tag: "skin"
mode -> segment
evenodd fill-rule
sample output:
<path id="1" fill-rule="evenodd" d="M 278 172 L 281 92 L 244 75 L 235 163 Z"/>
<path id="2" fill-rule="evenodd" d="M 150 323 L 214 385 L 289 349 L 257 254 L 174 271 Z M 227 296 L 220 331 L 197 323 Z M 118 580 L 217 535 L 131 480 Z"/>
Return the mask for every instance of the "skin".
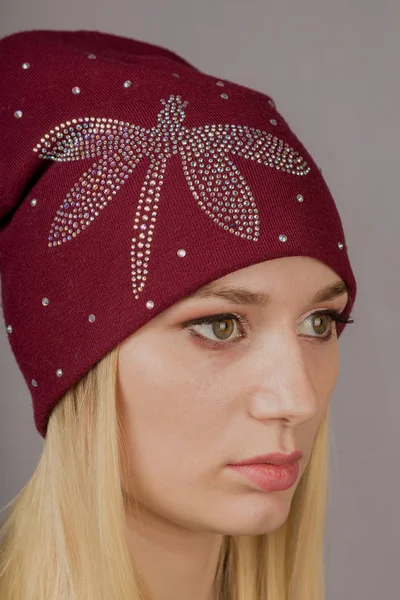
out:
<path id="1" fill-rule="evenodd" d="M 210 600 L 214 598 L 213 581 L 223 534 L 253 535 L 269 533 L 280 527 L 288 517 L 293 496 L 309 461 L 314 441 L 336 383 L 339 367 L 339 349 L 337 336 L 325 342 L 322 337 L 337 326 L 328 318 L 319 328 L 303 318 L 318 309 L 346 309 L 347 293 L 324 303 L 314 304 L 310 301 L 320 289 L 341 279 L 322 262 L 310 257 L 286 257 L 253 265 L 222 277 L 218 283 L 269 293 L 271 299 L 267 307 L 234 304 L 226 299 L 210 298 L 185 298 L 154 318 L 122 343 L 119 354 L 118 379 L 118 399 L 127 449 L 130 477 L 125 490 L 130 497 L 136 497 L 127 513 L 129 543 L 154 600 Z M 296 449 L 303 452 L 298 481 L 285 491 L 262 491 L 226 465 L 259 455 L 274 452 L 288 453 Z M 220 344 L 216 349 L 193 337 L 183 327 L 184 321 L 221 313 L 240 314 L 248 320 L 248 332 L 231 317 L 226 323 L 228 330 L 223 332 L 220 321 L 193 327 L 197 333 Z"/>

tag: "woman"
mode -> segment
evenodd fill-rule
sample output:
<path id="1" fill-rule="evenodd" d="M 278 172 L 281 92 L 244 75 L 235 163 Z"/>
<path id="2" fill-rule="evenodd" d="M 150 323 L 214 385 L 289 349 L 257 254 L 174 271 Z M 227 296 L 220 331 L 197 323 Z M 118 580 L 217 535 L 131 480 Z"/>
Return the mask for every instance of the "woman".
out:
<path id="1" fill-rule="evenodd" d="M 33 476 L 16 498 L 2 528 L 0 563 L 0 597 L 12 600 L 138 600 L 321 600 L 324 596 L 323 558 L 329 402 L 339 371 L 339 339 L 355 301 L 356 287 L 339 214 L 320 170 L 267 95 L 206 75 L 164 48 L 96 32 L 33 31 L 15 34 L 0 41 L 2 86 L 0 115 L 2 188 L 0 197 L 2 297 L 9 342 L 32 395 L 35 424 L 46 443 Z"/>

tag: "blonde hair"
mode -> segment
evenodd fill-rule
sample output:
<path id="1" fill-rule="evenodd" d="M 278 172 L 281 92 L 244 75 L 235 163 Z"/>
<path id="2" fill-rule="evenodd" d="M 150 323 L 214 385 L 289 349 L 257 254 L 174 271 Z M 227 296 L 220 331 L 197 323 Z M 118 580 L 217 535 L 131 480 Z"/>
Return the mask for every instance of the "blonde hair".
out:
<path id="1" fill-rule="evenodd" d="M 50 417 L 42 455 L 32 477 L 18 494 L 5 508 L 13 505 L 0 530 L 0 599 L 12 600 L 152 600 L 128 547 L 124 506 L 127 501 L 122 484 L 129 475 L 123 459 L 126 446 L 118 413 L 117 396 L 117 372 L 118 350 L 117 346 L 90 370 L 56 405 Z M 219 600 L 321 600 L 325 599 L 323 556 L 323 543 L 326 509 L 327 486 L 328 410 L 316 437 L 311 458 L 294 495 L 288 519 L 279 529 L 269 534 L 256 536 L 224 536 L 216 577 Z"/>

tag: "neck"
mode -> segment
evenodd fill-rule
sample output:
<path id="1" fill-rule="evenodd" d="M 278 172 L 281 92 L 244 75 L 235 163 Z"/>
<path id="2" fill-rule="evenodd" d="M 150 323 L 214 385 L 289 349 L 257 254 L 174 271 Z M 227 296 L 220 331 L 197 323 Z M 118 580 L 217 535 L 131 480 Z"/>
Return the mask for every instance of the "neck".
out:
<path id="1" fill-rule="evenodd" d="M 139 566 L 142 577 L 150 594 L 151 600 L 217 600 L 215 585 L 215 577 L 223 538 L 221 534 L 206 532 L 191 531 L 148 511 L 144 507 L 139 515 L 130 513 L 127 517 L 128 533 L 128 541 L 132 556 Z"/>

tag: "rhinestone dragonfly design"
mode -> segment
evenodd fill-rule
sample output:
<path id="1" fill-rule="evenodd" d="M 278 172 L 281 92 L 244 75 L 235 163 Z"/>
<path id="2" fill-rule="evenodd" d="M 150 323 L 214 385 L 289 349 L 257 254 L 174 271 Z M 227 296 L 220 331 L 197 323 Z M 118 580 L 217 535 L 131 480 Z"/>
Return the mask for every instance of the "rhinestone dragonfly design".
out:
<path id="1" fill-rule="evenodd" d="M 180 155 L 184 175 L 193 197 L 200 209 L 223 230 L 250 241 L 257 241 L 260 230 L 259 213 L 251 189 L 229 155 L 236 155 L 296 175 L 306 175 L 311 169 L 297 151 L 271 133 L 250 127 L 230 124 L 215 124 L 187 129 L 183 124 L 186 114 L 184 110 L 189 103 L 178 96 L 171 95 L 168 100 L 162 99 L 157 125 L 148 129 L 126 122 L 106 118 L 84 117 L 61 123 L 44 136 L 33 150 L 40 158 L 63 162 L 93 158 L 97 161 L 83 174 L 66 195 L 53 220 L 48 239 L 48 247 L 59 246 L 74 239 L 95 220 L 121 188 L 142 159 L 149 158 L 150 162 L 141 190 L 133 225 L 135 231 L 131 248 L 131 280 L 135 299 L 139 299 L 147 278 L 151 244 L 156 223 L 158 207 L 168 160 L 174 155 Z"/>

